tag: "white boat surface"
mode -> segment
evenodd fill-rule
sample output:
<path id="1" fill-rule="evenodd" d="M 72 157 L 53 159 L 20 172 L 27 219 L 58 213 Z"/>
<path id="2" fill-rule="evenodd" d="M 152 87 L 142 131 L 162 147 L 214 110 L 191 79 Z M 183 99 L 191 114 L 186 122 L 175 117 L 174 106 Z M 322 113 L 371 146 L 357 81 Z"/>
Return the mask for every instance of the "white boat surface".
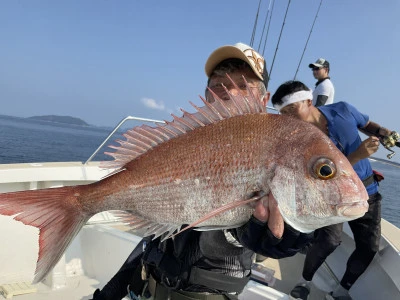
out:
<path id="1" fill-rule="evenodd" d="M 141 238 L 131 233 L 127 227 L 117 221 L 109 213 L 105 212 L 96 215 L 85 225 L 51 273 L 38 285 L 30 285 L 33 278 L 38 252 L 38 229 L 25 225 L 7 216 L 0 216 L 0 232 L 2 243 L 0 250 L 0 290 L 3 290 L 3 296 L 19 300 L 60 299 L 90 299 L 95 289 L 103 287 L 119 268 Z M 0 165 L 0 192 L 47 188 L 90 183 L 98 180 L 110 171 L 99 168 L 99 162 L 91 162 L 84 164 L 80 162 L 62 162 L 58 163 L 6 164 Z M 382 219 L 382 236 L 379 251 L 366 271 L 351 289 L 352 299 L 400 299 L 400 229 Z M 272 277 L 265 280 L 270 282 L 270 288 L 251 280 L 241 295 L 239 299 L 289 299 L 288 293 L 300 277 L 304 258 L 303 254 L 297 254 L 293 257 L 279 260 L 268 259 L 262 263 L 269 269 Z M 343 242 L 328 258 L 326 262 L 319 270 L 313 280 L 313 287 L 310 299 L 323 299 L 325 293 L 333 289 L 344 272 L 346 260 L 354 247 L 351 231 L 346 225 L 343 235 Z"/>

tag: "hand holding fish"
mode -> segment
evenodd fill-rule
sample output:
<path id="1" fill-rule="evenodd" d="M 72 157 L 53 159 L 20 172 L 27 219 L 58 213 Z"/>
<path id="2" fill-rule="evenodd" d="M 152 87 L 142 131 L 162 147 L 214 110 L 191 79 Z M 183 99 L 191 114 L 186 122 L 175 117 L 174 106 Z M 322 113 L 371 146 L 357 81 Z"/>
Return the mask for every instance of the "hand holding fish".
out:
<path id="1" fill-rule="evenodd" d="M 269 193 L 261 198 L 254 207 L 254 212 L 252 217 L 246 225 L 238 229 L 239 240 L 245 247 L 265 257 L 280 258 L 292 256 L 302 250 L 307 248 L 313 239 L 314 233 L 302 233 L 285 223 L 282 215 L 279 210 L 277 201 L 273 195 L 273 193 Z"/>
<path id="2" fill-rule="evenodd" d="M 268 223 L 268 227 L 273 235 L 277 238 L 281 238 L 283 234 L 284 228 L 284 221 L 278 207 L 278 204 L 272 193 L 270 193 L 263 197 L 257 202 L 253 216 L 263 223 Z"/>

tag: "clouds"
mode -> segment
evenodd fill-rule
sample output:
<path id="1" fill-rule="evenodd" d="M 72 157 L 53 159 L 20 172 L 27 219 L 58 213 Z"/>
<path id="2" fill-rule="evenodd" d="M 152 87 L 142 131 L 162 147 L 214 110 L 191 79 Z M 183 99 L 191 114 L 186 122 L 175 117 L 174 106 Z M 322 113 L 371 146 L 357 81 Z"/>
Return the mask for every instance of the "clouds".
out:
<path id="1" fill-rule="evenodd" d="M 164 104 L 163 101 L 157 101 L 151 98 L 142 98 L 141 101 L 145 106 L 151 109 L 161 110 L 162 111 L 167 111 L 167 109 Z"/>
<path id="2" fill-rule="evenodd" d="M 163 101 L 157 101 L 154 99 L 145 97 L 141 99 L 142 104 L 146 107 L 150 109 L 168 113 L 168 115 L 175 112 L 176 114 L 177 112 L 179 113 L 181 112 L 178 106 L 177 108 L 176 106 L 175 110 L 170 108 L 166 106 L 165 105 Z"/>

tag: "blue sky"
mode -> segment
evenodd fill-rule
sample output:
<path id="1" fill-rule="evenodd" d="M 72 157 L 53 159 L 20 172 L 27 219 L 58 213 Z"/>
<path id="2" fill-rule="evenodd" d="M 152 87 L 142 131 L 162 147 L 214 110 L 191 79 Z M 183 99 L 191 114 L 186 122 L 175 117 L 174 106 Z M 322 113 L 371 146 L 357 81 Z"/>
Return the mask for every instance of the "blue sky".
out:
<path id="1" fill-rule="evenodd" d="M 249 43 L 259 0 L 233 0 L 175 1 L 101 0 L 37 1 L 0 1 L 0 88 L 1 114 L 24 117 L 49 114 L 69 115 L 81 118 L 92 125 L 113 126 L 128 115 L 159 119 L 170 119 L 170 113 L 181 107 L 190 111 L 189 99 L 199 105 L 198 95 L 203 94 L 206 81 L 204 64 L 209 54 L 217 47 L 238 42 Z M 400 67 L 400 2 L 396 0 L 383 1 L 384 5 L 372 0 L 324 0 L 297 77 L 313 89 L 315 81 L 307 65 L 324 56 L 331 64 L 331 77 L 336 89 L 335 101 L 348 101 L 373 120 L 399 132 L 400 104 L 398 74 Z M 271 76 L 269 90 L 273 93 L 282 82 L 293 79 L 320 0 L 292 0 Z M 271 22 L 265 54 L 270 69 L 287 4 L 285 0 L 276 0 Z M 262 0 L 259 25 L 263 24 L 270 0 Z M 261 26 L 256 31 L 255 48 L 258 47 L 261 31 Z M 380 150 L 382 158 L 388 152 Z M 394 160 L 400 162 L 399 153 Z"/>

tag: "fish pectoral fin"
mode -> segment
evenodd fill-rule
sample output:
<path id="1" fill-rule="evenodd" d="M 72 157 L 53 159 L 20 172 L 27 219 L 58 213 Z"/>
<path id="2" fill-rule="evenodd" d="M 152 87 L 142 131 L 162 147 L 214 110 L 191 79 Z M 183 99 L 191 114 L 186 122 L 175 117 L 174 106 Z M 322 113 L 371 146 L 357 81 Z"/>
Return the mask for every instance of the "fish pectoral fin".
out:
<path id="1" fill-rule="evenodd" d="M 257 195 L 249 199 L 243 200 L 239 200 L 228 203 L 212 211 L 205 215 L 201 218 L 185 227 L 176 233 L 172 235 L 172 237 L 178 234 L 191 228 L 193 228 L 209 219 L 219 215 L 224 212 L 247 204 L 253 202 L 260 200 L 262 197 L 262 195 Z"/>
<path id="2" fill-rule="evenodd" d="M 235 227 L 229 226 L 205 226 L 203 227 L 197 227 L 193 228 L 193 230 L 200 231 L 205 231 L 220 230 L 224 230 L 233 228 Z"/>
<path id="3" fill-rule="evenodd" d="M 180 225 L 164 223 L 160 223 L 154 222 L 137 215 L 132 211 L 125 211 L 115 210 L 110 212 L 113 216 L 117 217 L 119 221 L 130 228 L 133 232 L 137 232 L 141 231 L 144 236 L 154 235 L 153 239 L 165 234 L 167 235 L 162 239 L 164 240 L 170 237 L 179 229 Z"/>

